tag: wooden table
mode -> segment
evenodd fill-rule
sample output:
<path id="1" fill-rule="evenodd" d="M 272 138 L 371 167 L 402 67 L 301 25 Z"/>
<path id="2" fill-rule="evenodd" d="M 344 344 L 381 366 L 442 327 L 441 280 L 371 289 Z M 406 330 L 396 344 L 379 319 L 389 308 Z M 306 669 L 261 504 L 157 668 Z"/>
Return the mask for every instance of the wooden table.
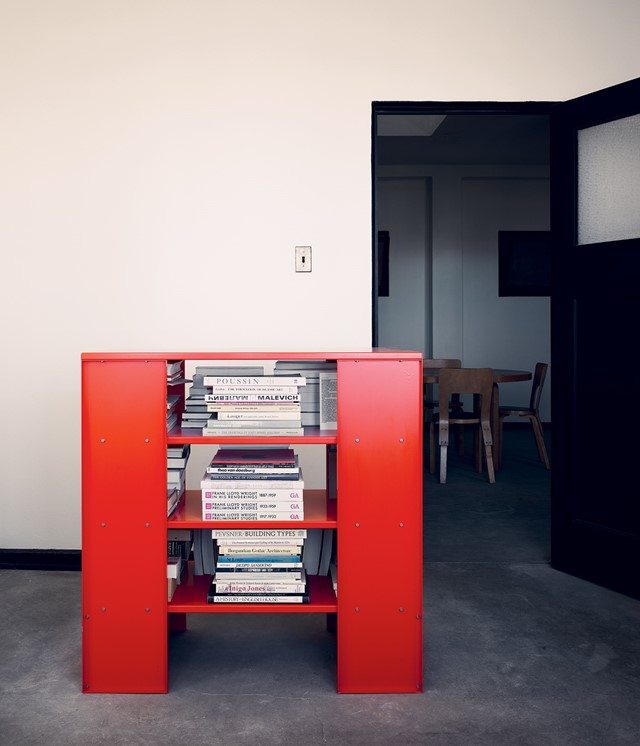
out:
<path id="1" fill-rule="evenodd" d="M 516 382 L 528 381 L 532 379 L 532 372 L 523 370 L 493 368 L 493 391 L 491 407 L 491 427 L 493 442 L 493 451 L 494 469 L 500 468 L 501 438 L 501 430 L 499 426 L 499 383 Z M 431 369 L 423 368 L 423 384 L 437 384 L 439 379 L 440 369 L 436 368 Z"/>

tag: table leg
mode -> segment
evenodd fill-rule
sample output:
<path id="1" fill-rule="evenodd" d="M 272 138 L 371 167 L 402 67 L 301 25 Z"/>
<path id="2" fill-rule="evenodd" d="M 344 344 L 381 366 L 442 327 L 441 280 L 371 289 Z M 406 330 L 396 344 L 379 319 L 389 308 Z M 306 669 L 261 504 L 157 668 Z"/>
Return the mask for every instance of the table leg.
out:
<path id="1" fill-rule="evenodd" d="M 499 415 L 499 388 L 497 383 L 494 383 L 492 396 L 490 422 L 493 442 L 493 455 L 494 469 L 497 470 L 500 468 L 501 457 L 501 435 Z"/>

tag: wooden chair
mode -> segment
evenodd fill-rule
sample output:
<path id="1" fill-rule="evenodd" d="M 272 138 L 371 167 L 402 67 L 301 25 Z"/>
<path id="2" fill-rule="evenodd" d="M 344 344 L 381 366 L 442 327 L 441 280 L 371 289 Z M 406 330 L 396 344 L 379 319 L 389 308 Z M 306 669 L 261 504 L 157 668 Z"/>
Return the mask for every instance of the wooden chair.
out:
<path id="1" fill-rule="evenodd" d="M 429 424 L 430 458 L 430 471 L 433 475 L 436 470 L 435 429 L 438 428 L 440 452 L 440 483 L 446 483 L 448 446 L 450 426 L 458 426 L 475 425 L 474 440 L 475 464 L 477 471 L 482 472 L 482 444 L 484 448 L 484 453 L 490 483 L 495 483 L 495 474 L 493 460 L 493 442 L 490 424 L 490 416 L 493 385 L 493 370 L 489 368 L 446 368 L 441 370 L 439 377 L 439 411 L 435 412 Z M 453 394 L 474 394 L 474 412 L 466 412 L 461 409 L 451 410 L 448 405 Z"/>
<path id="2" fill-rule="evenodd" d="M 461 368 L 461 359 L 423 359 L 423 369 Z M 432 388 L 433 384 L 426 384 L 424 387 L 424 395 L 423 404 L 426 419 L 430 419 L 430 417 L 438 406 L 438 400 L 432 398 Z M 456 408 L 460 408 L 460 402 L 459 395 L 455 394 L 450 404 Z"/>
<path id="3" fill-rule="evenodd" d="M 526 417 L 530 420 L 539 457 L 546 469 L 550 469 L 550 462 L 547 453 L 544 440 L 542 424 L 539 415 L 539 405 L 542 391 L 549 364 L 538 362 L 535 367 L 532 385 L 529 407 L 513 406 L 499 406 L 500 438 L 500 445 L 502 448 L 502 437 L 504 418 L 510 416 L 515 416 Z"/>

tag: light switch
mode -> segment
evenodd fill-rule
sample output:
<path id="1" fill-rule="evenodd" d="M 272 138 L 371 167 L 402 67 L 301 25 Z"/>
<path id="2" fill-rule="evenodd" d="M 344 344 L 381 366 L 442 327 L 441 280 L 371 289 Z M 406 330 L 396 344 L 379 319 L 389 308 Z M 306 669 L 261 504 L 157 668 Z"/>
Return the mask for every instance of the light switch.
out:
<path id="1" fill-rule="evenodd" d="M 311 263 L 311 246 L 295 246 L 295 268 L 296 272 L 311 272 L 312 268 Z"/>

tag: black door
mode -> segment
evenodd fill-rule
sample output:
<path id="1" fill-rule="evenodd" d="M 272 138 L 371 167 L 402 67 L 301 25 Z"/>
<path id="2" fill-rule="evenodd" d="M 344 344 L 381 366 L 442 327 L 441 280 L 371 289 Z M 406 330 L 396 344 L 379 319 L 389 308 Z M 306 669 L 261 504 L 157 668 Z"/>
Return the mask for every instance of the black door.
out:
<path id="1" fill-rule="evenodd" d="M 556 568 L 640 598 L 640 421 L 640 365 L 638 351 L 640 311 L 640 79 L 635 80 L 554 106 L 551 118 L 551 166 L 553 253 L 551 315 L 553 452 L 552 457 L 552 565 Z"/>

